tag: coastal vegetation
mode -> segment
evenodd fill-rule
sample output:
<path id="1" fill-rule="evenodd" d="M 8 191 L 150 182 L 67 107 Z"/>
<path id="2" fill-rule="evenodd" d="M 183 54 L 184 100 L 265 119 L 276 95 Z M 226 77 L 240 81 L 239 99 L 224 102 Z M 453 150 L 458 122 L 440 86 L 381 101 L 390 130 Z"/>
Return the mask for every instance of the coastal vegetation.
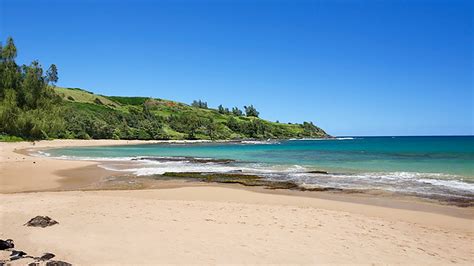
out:
<path id="1" fill-rule="evenodd" d="M 219 105 L 217 109 L 209 108 L 207 102 L 198 99 L 189 105 L 183 103 L 151 97 L 129 97 L 100 95 L 78 88 L 62 88 L 56 86 L 59 76 L 57 67 L 53 63 L 45 72 L 39 61 L 34 61 L 29 65 L 18 65 L 15 60 L 18 52 L 12 38 L 8 38 L 4 46 L 0 46 L 0 140 L 12 141 L 22 139 L 78 138 L 83 139 L 141 139 L 145 140 L 156 139 L 252 139 L 320 138 L 329 136 L 321 129 L 309 121 L 302 124 L 272 122 L 259 118 L 260 114 L 253 105 L 244 106 L 244 111 L 237 107 L 230 108 Z"/>

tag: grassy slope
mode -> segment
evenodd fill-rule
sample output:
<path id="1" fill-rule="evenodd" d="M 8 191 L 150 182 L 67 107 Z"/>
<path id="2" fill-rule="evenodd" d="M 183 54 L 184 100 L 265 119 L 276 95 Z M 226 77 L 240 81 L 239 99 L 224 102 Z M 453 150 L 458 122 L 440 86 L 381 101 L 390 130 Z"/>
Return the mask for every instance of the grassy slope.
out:
<path id="1" fill-rule="evenodd" d="M 220 114 L 216 109 L 205 109 L 193 107 L 183 103 L 162 99 L 143 97 L 132 97 L 108 96 L 98 95 L 88 91 L 76 88 L 64 88 L 56 87 L 55 89 L 60 96 L 71 104 L 78 106 L 81 105 L 83 106 L 78 108 L 84 108 L 85 103 L 89 109 L 101 109 L 105 108 L 120 112 L 129 112 L 130 108 L 141 107 L 146 100 L 153 106 L 152 112 L 165 118 L 173 114 L 177 114 L 186 112 L 190 112 L 194 113 L 200 117 L 204 117 L 213 119 L 227 128 L 225 124 L 229 117 L 234 115 Z M 237 119 L 241 120 L 247 120 L 258 119 L 267 124 L 277 127 L 283 131 L 288 133 L 289 137 L 294 137 L 303 132 L 302 126 L 295 124 L 289 124 L 272 122 L 258 118 L 248 117 L 241 117 L 233 116 Z M 174 139 L 183 139 L 185 134 L 172 130 L 169 126 L 165 125 L 164 129 L 168 134 L 172 135 Z M 317 137 L 327 137 L 326 133 L 321 130 L 321 135 Z M 235 134 L 231 138 L 238 138 L 243 137 Z"/>
<path id="2" fill-rule="evenodd" d="M 66 88 L 56 87 L 55 89 L 58 94 L 64 99 L 69 101 L 85 103 L 94 103 L 95 100 L 98 99 L 105 105 L 108 105 L 112 107 L 118 107 L 119 105 L 115 102 L 105 97 L 100 95 L 96 95 L 90 92 L 81 89 L 75 88 Z"/>

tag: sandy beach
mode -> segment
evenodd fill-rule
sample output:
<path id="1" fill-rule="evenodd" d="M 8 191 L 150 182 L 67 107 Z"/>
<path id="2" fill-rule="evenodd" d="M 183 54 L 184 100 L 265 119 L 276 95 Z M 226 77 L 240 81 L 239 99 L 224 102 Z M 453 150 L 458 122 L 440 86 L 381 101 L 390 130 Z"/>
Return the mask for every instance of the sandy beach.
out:
<path id="1" fill-rule="evenodd" d="M 57 259 L 77 264 L 152 264 L 163 263 L 194 264 L 253 263 L 296 264 L 341 263 L 360 264 L 446 264 L 457 263 L 469 265 L 474 264 L 474 209 L 442 205 L 433 203 L 364 197 L 356 198 L 326 194 L 316 197 L 304 193 L 282 192 L 262 193 L 264 189 L 248 189 L 241 186 L 201 185 L 176 185 L 161 189 L 133 190 L 107 190 L 81 191 L 76 188 L 113 173 L 97 167 L 97 162 L 59 160 L 28 155 L 28 150 L 68 146 L 113 145 L 148 143 L 140 141 L 92 140 L 56 140 L 38 142 L 0 143 L 0 239 L 12 238 L 17 248 L 34 255 L 50 252 L 56 254 Z M 37 215 L 46 215 L 58 221 L 57 225 L 45 228 L 26 227 L 22 224 Z"/>

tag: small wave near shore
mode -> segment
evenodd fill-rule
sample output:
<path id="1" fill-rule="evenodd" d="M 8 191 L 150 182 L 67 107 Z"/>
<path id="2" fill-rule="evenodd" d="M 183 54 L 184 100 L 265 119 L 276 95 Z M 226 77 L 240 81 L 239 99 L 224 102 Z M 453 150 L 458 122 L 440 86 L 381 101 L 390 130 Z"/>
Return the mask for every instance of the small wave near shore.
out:
<path id="1" fill-rule="evenodd" d="M 449 202 L 462 202 L 469 206 L 474 204 L 474 183 L 462 181 L 462 177 L 454 175 L 438 173 L 398 172 L 369 172 L 347 173 L 328 172 L 303 165 L 275 165 L 251 162 L 244 162 L 227 159 L 218 159 L 205 157 L 165 156 L 144 156 L 111 158 L 103 157 L 98 158 L 90 157 L 58 156 L 59 159 L 91 160 L 100 162 L 99 166 L 103 169 L 131 174 L 141 177 L 154 177 L 168 173 L 238 173 L 246 175 L 257 175 L 266 180 L 278 182 L 292 182 L 301 188 L 310 190 L 319 189 L 331 190 L 332 189 L 363 192 L 376 190 L 405 195 L 409 195 Z M 43 156 L 51 156 L 47 153 L 39 153 Z"/>

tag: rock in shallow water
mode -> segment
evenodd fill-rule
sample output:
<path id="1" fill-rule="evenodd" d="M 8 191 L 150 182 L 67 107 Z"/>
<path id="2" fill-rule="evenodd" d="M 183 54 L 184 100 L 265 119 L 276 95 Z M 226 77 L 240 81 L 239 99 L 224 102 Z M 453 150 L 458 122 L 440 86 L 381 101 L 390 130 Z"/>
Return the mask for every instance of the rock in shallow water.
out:
<path id="1" fill-rule="evenodd" d="M 311 170 L 313 171 L 308 171 L 307 173 L 322 174 L 328 174 L 328 172 L 327 171 L 319 170 Z"/>

